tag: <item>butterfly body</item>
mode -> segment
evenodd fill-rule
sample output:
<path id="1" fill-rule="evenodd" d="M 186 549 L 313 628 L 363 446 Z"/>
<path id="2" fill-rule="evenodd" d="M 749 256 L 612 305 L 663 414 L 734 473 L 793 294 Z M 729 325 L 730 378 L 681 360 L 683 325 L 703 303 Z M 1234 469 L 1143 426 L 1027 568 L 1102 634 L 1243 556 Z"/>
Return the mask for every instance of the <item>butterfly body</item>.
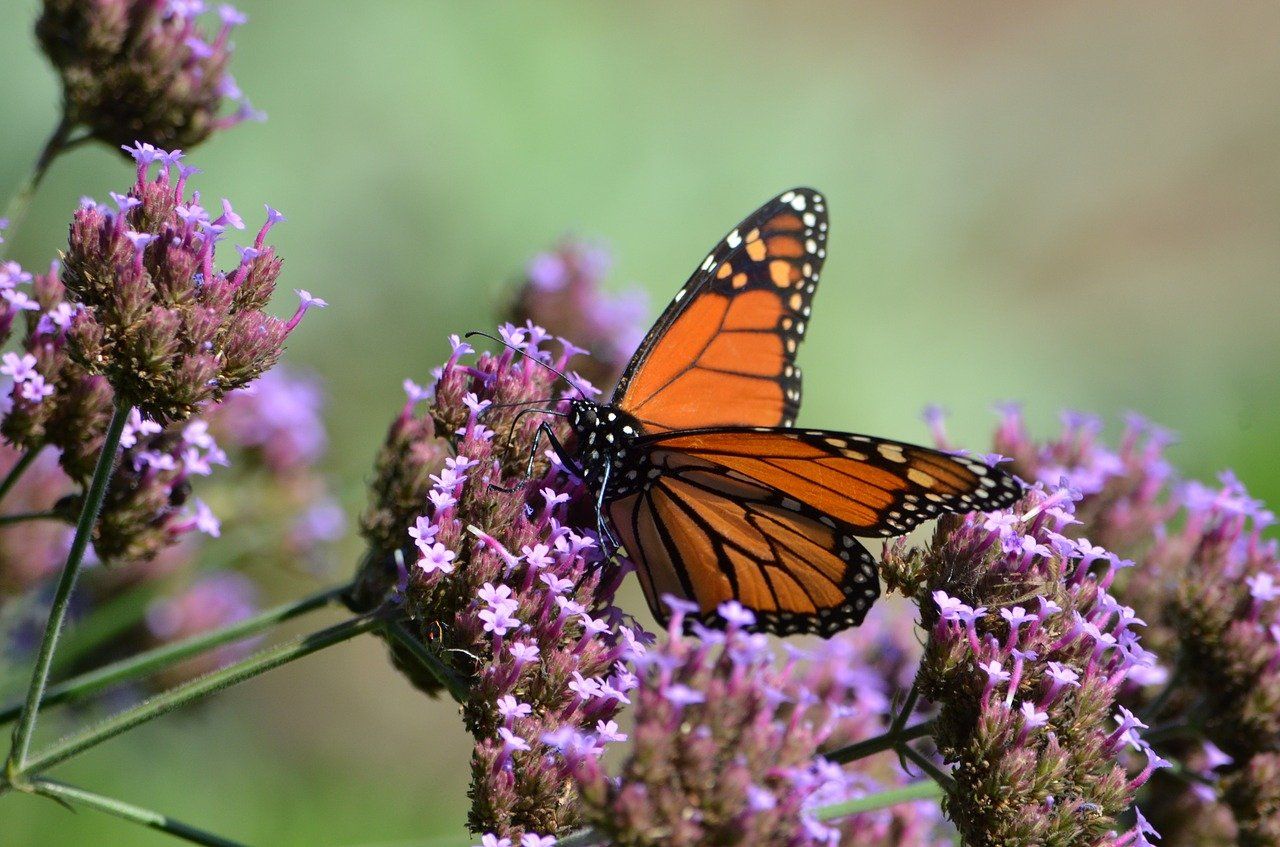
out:
<path id="1" fill-rule="evenodd" d="M 1016 500 L 1022 488 L 1012 476 L 976 460 L 878 437 L 793 427 L 801 398 L 800 371 L 794 359 L 806 330 L 826 250 L 827 224 L 825 199 L 812 189 L 797 188 L 775 197 L 730 231 L 703 261 L 643 341 L 606 404 L 582 398 L 569 401 L 568 418 L 576 439 L 570 451 L 545 429 L 559 458 L 595 492 L 601 542 L 624 549 L 635 564 L 650 609 L 661 623 L 667 619 L 666 594 L 693 602 L 698 610 L 685 619 L 719 625 L 718 606 L 733 598 L 754 612 L 756 629 L 780 634 L 813 633 L 826 637 L 861 622 L 880 591 L 876 560 L 857 539 L 896 536 L 944 513 L 1005 507 Z"/>
<path id="2" fill-rule="evenodd" d="M 591 489 L 602 493 L 604 502 L 614 500 L 641 487 L 649 469 L 643 463 L 643 454 L 635 448 L 643 434 L 643 427 L 636 418 L 624 411 L 588 400 L 576 399 L 569 402 L 569 423 L 574 432 L 578 450 L 574 459 L 577 473 Z M 618 473 L 612 472 L 615 467 L 623 469 Z"/>

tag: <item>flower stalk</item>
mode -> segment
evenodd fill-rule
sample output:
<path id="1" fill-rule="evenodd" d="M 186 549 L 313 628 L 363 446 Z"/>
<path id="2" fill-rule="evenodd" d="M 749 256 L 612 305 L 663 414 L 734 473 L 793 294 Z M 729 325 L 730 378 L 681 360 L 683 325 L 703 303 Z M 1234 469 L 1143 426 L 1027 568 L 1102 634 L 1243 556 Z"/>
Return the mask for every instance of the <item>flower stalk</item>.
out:
<path id="1" fill-rule="evenodd" d="M 24 771 L 40 704 L 43 698 L 59 637 L 65 620 L 70 599 L 113 470 L 122 434 L 131 409 L 122 402 L 116 402 L 94 473 L 84 500 L 69 553 L 58 583 L 36 660 L 25 703 L 14 732 L 12 745 L 6 765 L 6 775 L 10 782 L 17 783 Z"/>
<path id="2" fill-rule="evenodd" d="M 186 841 L 211 847 L 244 847 L 241 843 L 229 840 L 173 819 L 165 815 L 70 785 L 42 778 L 32 780 L 31 786 L 34 793 L 49 797 L 63 804 L 76 803 L 173 836 Z"/>
<path id="3" fill-rule="evenodd" d="M 226 644 L 244 640 L 292 619 L 327 606 L 348 590 L 348 584 L 321 591 L 304 598 L 283 604 L 231 625 L 159 647 L 88 672 L 48 688 L 40 705 L 45 708 L 80 699 L 119 683 L 148 676 L 171 665 Z M 0 712 L 0 724 L 16 719 L 21 710 L 21 705 L 13 705 Z"/>
<path id="4" fill-rule="evenodd" d="M 12 783 L 19 784 L 24 773 L 36 773 L 65 761 L 105 741 L 190 703 L 276 668 L 383 626 L 384 621 L 374 613 L 352 618 L 320 631 L 261 651 L 246 659 L 164 692 L 59 741 L 31 757 Z"/>
<path id="5" fill-rule="evenodd" d="M 8 221 L 10 230 L 16 229 L 25 217 L 40 185 L 53 162 L 60 154 L 85 141 L 87 137 L 71 138 L 76 125 L 69 116 L 63 115 L 58 124 L 48 138 L 26 180 L 10 200 L 2 217 Z M 4 248 L 0 248 L 1 256 Z"/>

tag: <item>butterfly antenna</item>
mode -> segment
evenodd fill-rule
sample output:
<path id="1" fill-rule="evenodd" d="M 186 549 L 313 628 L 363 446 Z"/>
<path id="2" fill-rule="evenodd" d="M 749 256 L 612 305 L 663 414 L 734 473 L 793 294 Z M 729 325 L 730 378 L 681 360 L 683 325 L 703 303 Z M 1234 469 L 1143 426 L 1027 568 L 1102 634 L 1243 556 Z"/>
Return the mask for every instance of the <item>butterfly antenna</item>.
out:
<path id="1" fill-rule="evenodd" d="M 537 405 L 548 403 L 557 403 L 557 398 L 544 398 L 538 399 L 497 404 L 491 404 L 483 409 L 476 418 L 481 421 L 488 412 L 498 409 Z"/>
<path id="2" fill-rule="evenodd" d="M 583 397 L 587 400 L 587 393 L 566 374 L 538 358 L 530 355 L 524 350 L 506 341 L 481 331 L 469 331 L 463 337 L 469 339 L 477 336 L 486 338 L 499 344 L 523 356 L 527 359 L 561 378 Z"/>

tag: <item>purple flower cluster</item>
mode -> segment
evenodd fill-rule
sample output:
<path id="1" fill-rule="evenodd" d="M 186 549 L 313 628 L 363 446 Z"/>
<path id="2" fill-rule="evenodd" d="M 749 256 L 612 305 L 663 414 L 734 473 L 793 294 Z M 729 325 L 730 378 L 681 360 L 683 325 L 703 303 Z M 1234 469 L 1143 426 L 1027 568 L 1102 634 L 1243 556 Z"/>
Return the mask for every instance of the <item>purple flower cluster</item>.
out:
<path id="1" fill-rule="evenodd" d="M 248 19 L 228 4 L 217 7 L 218 24 L 210 35 L 201 21 L 207 5 L 199 0 L 47 0 L 35 29 L 41 45 L 61 76 L 66 121 L 86 127 L 92 136 L 116 147 L 140 136 L 164 146 L 191 148 L 215 131 L 245 120 L 261 120 L 263 116 L 251 107 L 226 69 L 233 50 L 230 33 Z"/>
<path id="2" fill-rule="evenodd" d="M 562 370 L 579 350 L 564 341 L 557 356 L 543 348 L 550 338 L 540 328 L 501 327 L 502 338 L 523 353 L 481 354 L 472 361 L 472 348 L 454 336 L 452 354 L 428 390 L 407 382 L 408 399 L 378 459 L 364 531 L 371 544 L 355 602 L 371 606 L 389 591 L 409 614 L 420 645 L 464 682 L 463 718 L 476 743 L 472 761 L 470 826 L 495 840 L 555 836 L 576 823 L 579 814 L 567 774 L 568 762 L 599 755 L 608 743 L 621 739 L 615 718 L 637 683 L 626 664 L 643 649 L 644 636 L 610 601 L 625 567 L 605 562 L 595 533 L 578 529 L 592 508 L 586 490 L 550 456 L 537 455 L 532 479 L 523 479 L 540 416 L 516 417 L 521 408 L 558 406 L 554 377 L 540 361 Z M 429 691 L 441 685 L 418 672 L 410 677 Z M 554 418 L 559 438 L 568 437 L 567 426 Z M 401 652 L 392 655 L 406 669 L 412 660 Z"/>
<path id="3" fill-rule="evenodd" d="M 1280 791 L 1264 779 L 1280 766 L 1280 566 L 1276 542 L 1262 538 L 1275 517 L 1227 472 L 1215 487 L 1178 479 L 1163 454 L 1172 437 L 1142 419 L 1130 415 L 1114 452 L 1100 441 L 1101 422 L 1078 414 L 1065 415 L 1062 433 L 1046 444 L 1033 443 L 1015 410 L 1007 409 L 996 436 L 997 449 L 1015 457 L 1015 469 L 1025 477 L 1045 481 L 1061 479 L 1082 493 L 1076 510 L 1081 532 L 1101 540 L 1138 562 L 1111 590 L 1150 623 L 1142 642 L 1160 655 L 1176 674 L 1163 700 L 1153 704 L 1148 690 L 1130 687 L 1125 698 L 1133 708 L 1146 707 L 1168 728 L 1161 748 L 1181 761 L 1191 780 L 1161 779 L 1149 802 L 1153 821 L 1177 843 L 1201 843 L 1195 839 L 1223 839 L 1261 845 L 1280 845 Z"/>
<path id="4" fill-rule="evenodd" d="M 68 348 L 72 359 L 93 373 L 102 373 L 128 405 L 140 408 L 150 419 L 167 422 L 185 419 L 210 400 L 218 400 L 272 368 L 282 352 L 284 340 L 309 308 L 326 304 L 300 289 L 301 306 L 288 322 L 262 312 L 275 289 L 282 262 L 264 239 L 283 216 L 268 206 L 266 220 L 249 246 L 239 246 L 240 261 L 229 271 L 217 269 L 215 247 L 231 229 L 244 229 L 245 223 L 226 200 L 213 212 L 201 205 L 198 193 L 186 196 L 187 179 L 197 171 L 181 163 L 181 151 L 170 153 L 140 142 L 128 150 L 137 161 L 137 180 L 128 195 L 113 195 L 114 209 L 88 201 L 75 215 L 61 277 L 70 298 L 81 306 L 68 330 Z"/>
<path id="5" fill-rule="evenodd" d="M 556 249 L 537 255 L 527 264 L 523 283 L 517 291 L 512 309 L 512 319 L 516 324 L 541 326 L 558 336 L 573 339 L 584 346 L 591 356 L 581 364 L 582 375 L 596 385 L 606 388 L 614 384 L 645 334 L 648 305 L 644 292 L 636 289 L 617 294 L 606 292 L 604 282 L 611 263 L 608 253 L 603 248 L 578 240 L 566 239 Z"/>
<path id="6" fill-rule="evenodd" d="M 912 550 L 905 539 L 887 544 L 883 572 L 887 582 L 917 599 L 928 638 L 917 681 L 922 694 L 939 707 L 934 740 L 956 783 L 944 806 L 967 844 L 1142 845 L 1152 833 L 1143 820 L 1123 835 L 1114 834 L 1120 819 L 1130 808 L 1136 792 L 1165 761 L 1139 735 L 1144 724 L 1117 701 L 1121 687 L 1131 680 L 1155 681 L 1163 674 L 1154 655 L 1143 647 L 1136 630 L 1144 621 L 1107 591 L 1121 569 L 1132 564 L 1072 533 L 1079 492 L 1069 487 L 1039 485 L 1009 510 L 944 518 L 930 545 Z M 1131 749 L 1140 763 L 1132 776 L 1125 768 Z"/>
<path id="7" fill-rule="evenodd" d="M 93 538 L 94 552 L 104 561 L 146 561 L 187 533 L 197 531 L 216 537 L 220 532 L 220 522 L 203 500 L 190 498 L 191 479 L 198 476 L 208 476 L 216 466 L 228 464 L 227 456 L 210 435 L 205 422 L 199 419 L 165 428 L 144 418 L 135 411 L 126 425 L 122 442 L 123 452 L 114 472 Z"/>
<path id="8" fill-rule="evenodd" d="M 1061 433 L 1052 440 L 1039 444 L 1031 439 L 1019 407 L 1010 404 L 1000 407 L 1000 420 L 994 438 L 994 450 L 1012 460 L 1014 471 L 1025 479 L 1055 485 L 1063 481 L 1081 494 L 1075 514 L 1096 544 L 1120 552 L 1149 543 L 1155 532 L 1175 513 L 1178 504 L 1170 497 L 1175 474 L 1164 453 L 1173 440 L 1172 434 L 1135 414 L 1127 415 L 1117 450 L 1109 448 L 1100 438 L 1104 423 L 1094 416 L 1073 412 L 1063 413 Z"/>
<path id="9" fill-rule="evenodd" d="M 633 659 L 641 681 L 633 694 L 635 718 L 632 742 L 618 778 L 611 780 L 591 746 L 591 738 L 568 733 L 560 745 L 572 762 L 589 821 L 604 843 L 623 845 L 823 845 L 840 843 L 910 845 L 934 844 L 934 823 L 909 809 L 857 815 L 840 822 L 823 823 L 814 814 L 815 808 L 866 794 L 882 786 L 865 769 L 846 770 L 820 757 L 819 750 L 845 733 L 870 729 L 879 721 L 886 706 L 884 678 L 870 673 L 846 648 L 823 644 L 814 655 L 779 662 L 766 636 L 744 632 L 754 615 L 732 600 L 721 607 L 724 632 L 693 625 L 695 639 L 681 637 L 684 616 L 697 608 L 667 597 L 673 613 L 666 639 Z"/>

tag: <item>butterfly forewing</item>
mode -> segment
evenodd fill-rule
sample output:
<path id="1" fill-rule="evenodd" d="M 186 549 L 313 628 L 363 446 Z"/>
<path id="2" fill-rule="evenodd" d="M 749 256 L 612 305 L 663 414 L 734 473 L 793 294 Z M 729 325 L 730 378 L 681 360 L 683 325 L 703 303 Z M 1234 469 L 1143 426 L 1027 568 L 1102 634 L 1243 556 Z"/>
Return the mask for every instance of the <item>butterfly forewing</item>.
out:
<path id="1" fill-rule="evenodd" d="M 791 426 L 800 404 L 801 379 L 794 356 L 807 328 L 813 297 L 826 253 L 827 217 L 824 197 L 810 189 L 799 188 L 784 193 L 765 204 L 728 234 L 704 260 L 649 333 L 615 390 L 611 404 L 635 416 L 649 432 L 727 425 L 756 426 Z"/>

